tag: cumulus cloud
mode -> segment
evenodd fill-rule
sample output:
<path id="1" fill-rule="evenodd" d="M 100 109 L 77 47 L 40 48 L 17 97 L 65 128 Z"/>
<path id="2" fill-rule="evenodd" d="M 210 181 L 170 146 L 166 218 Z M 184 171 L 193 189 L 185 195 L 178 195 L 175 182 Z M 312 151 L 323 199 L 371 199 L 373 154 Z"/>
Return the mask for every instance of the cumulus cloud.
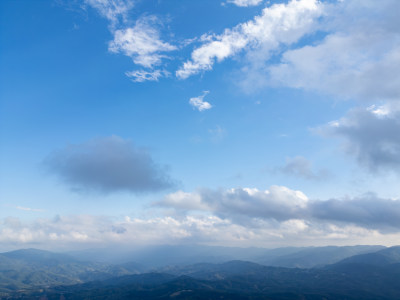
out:
<path id="1" fill-rule="evenodd" d="M 396 232 L 400 232 L 400 200 L 383 199 L 371 194 L 356 198 L 352 198 L 321 200 L 310 200 L 302 191 L 295 191 L 282 186 L 272 186 L 269 190 L 261 191 L 257 189 L 241 188 L 226 190 L 211 190 L 205 189 L 190 193 L 179 191 L 169 195 L 156 205 L 170 208 L 174 208 L 180 211 L 205 211 L 224 219 L 228 219 L 242 225 L 256 224 L 258 220 L 273 221 L 280 223 L 295 220 L 302 220 L 307 223 L 328 224 L 339 226 L 355 226 L 372 230 Z"/>
<path id="2" fill-rule="evenodd" d="M 400 111 L 399 107 L 387 104 L 382 106 L 371 106 L 367 108 L 356 108 L 352 110 L 345 116 L 339 120 L 331 122 L 325 126 L 316 129 L 317 132 L 326 136 L 341 137 L 344 141 L 344 148 L 347 153 L 355 156 L 360 164 L 366 167 L 373 172 L 384 170 L 389 170 L 400 171 Z"/>
<path id="3" fill-rule="evenodd" d="M 59 177 L 74 189 L 103 192 L 127 191 L 132 192 L 143 192 L 158 191 L 172 186 L 172 182 L 166 171 L 166 167 L 156 164 L 147 150 L 135 146 L 131 141 L 123 139 L 117 136 L 111 136 L 109 137 L 97 138 L 81 144 L 70 145 L 64 148 L 53 152 L 45 159 L 44 163 L 48 170 Z"/>
<path id="4" fill-rule="evenodd" d="M 231 3 L 232 3 L 236 5 L 241 7 L 254 6 L 261 4 L 261 2 L 264 0 L 229 0 L 226 2 Z"/>
<path id="5" fill-rule="evenodd" d="M 187 61 L 183 65 L 176 73 L 177 77 L 183 79 L 187 78 L 202 71 L 211 70 L 215 61 L 221 62 L 227 58 L 237 54 L 245 49 L 261 48 L 264 52 L 268 53 L 272 50 L 276 49 L 282 44 L 288 45 L 297 42 L 303 35 L 313 31 L 313 25 L 316 18 L 321 15 L 322 11 L 320 3 L 316 0 L 293 0 L 286 4 L 275 4 L 264 9 L 261 15 L 256 17 L 252 20 L 238 25 L 231 29 L 227 29 L 220 35 L 207 36 L 203 38 L 206 42 L 201 46 L 193 51 L 191 55 L 191 60 Z"/>
<path id="6" fill-rule="evenodd" d="M 279 171 L 287 175 L 293 176 L 309 180 L 317 180 L 325 178 L 328 176 L 328 171 L 324 170 L 320 170 L 316 171 L 313 170 L 312 164 L 309 160 L 301 156 L 297 156 L 292 158 L 287 158 L 285 165 L 277 169 Z"/>
<path id="7" fill-rule="evenodd" d="M 207 110 L 212 108 L 212 105 L 208 102 L 204 101 L 205 96 L 210 92 L 208 91 L 204 91 L 202 95 L 197 97 L 190 98 L 189 102 L 191 106 L 199 111 L 202 111 Z"/>

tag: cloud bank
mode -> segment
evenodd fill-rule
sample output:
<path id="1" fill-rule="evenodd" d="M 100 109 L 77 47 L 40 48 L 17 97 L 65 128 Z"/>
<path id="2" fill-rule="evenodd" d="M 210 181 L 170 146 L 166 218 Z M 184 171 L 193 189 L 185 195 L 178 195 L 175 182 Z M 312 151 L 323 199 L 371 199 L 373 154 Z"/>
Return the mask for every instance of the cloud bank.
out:
<path id="1" fill-rule="evenodd" d="M 126 191 L 135 193 L 146 192 L 153 192 L 162 190 L 171 187 L 173 184 L 171 179 L 166 172 L 166 167 L 156 164 L 147 150 L 135 146 L 131 141 L 123 139 L 117 136 L 111 136 L 109 137 L 97 138 L 81 144 L 71 145 L 59 150 L 53 152 L 45 159 L 44 164 L 48 170 L 74 189 L 85 191 L 94 191 L 107 193 L 121 191 Z"/>
<path id="2" fill-rule="evenodd" d="M 340 226 L 347 225 L 357 226 L 374 230 L 393 231 L 400 232 L 400 200 L 382 199 L 372 194 L 368 194 L 358 198 L 319 200 L 310 200 L 304 193 L 281 186 L 272 186 L 269 190 L 261 191 L 257 189 L 241 188 L 226 190 L 214 190 L 204 189 L 191 193 L 180 191 L 167 195 L 158 205 L 184 212 L 193 211 L 203 211 L 212 213 L 221 218 L 232 220 L 240 224 L 254 223 L 257 219 L 266 220 L 273 220 L 279 222 L 284 222 L 292 220 L 303 220 L 304 222 L 333 223 Z"/>
<path id="3" fill-rule="evenodd" d="M 190 193 L 179 191 L 168 195 L 160 202 L 154 205 L 168 210 L 168 214 L 141 218 L 126 216 L 122 218 L 84 215 L 57 216 L 53 218 L 43 218 L 24 222 L 17 218 L 5 218 L 0 220 L 0 242 L 3 248 L 26 247 L 43 247 L 53 249 L 67 249 L 123 245 L 133 247 L 141 245 L 174 244 L 198 244 L 228 246 L 257 246 L 261 247 L 302 246 L 373 244 L 395 245 L 400 243 L 400 200 L 383 199 L 371 194 L 357 198 L 320 200 L 310 200 L 301 192 L 278 186 L 274 186 L 265 192 L 256 189 L 206 190 Z"/>

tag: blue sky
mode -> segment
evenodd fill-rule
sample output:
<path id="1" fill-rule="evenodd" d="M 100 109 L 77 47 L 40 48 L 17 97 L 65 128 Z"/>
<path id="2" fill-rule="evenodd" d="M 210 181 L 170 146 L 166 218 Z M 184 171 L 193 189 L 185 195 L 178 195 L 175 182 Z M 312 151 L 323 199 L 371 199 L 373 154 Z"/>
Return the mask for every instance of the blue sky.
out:
<path id="1" fill-rule="evenodd" d="M 4 249 L 35 246 L 49 249 L 104 246 L 113 243 L 135 244 L 194 243 L 218 245 L 274 247 L 292 245 L 398 244 L 400 240 L 400 184 L 400 105 L 400 25 L 396 12 L 400 9 L 398 1 L 347 0 L 339 1 L 296 0 L 284 1 L 240 0 L 175 1 L 157 0 L 79 0 L 15 1 L 7 0 L 0 3 L 0 238 Z"/>

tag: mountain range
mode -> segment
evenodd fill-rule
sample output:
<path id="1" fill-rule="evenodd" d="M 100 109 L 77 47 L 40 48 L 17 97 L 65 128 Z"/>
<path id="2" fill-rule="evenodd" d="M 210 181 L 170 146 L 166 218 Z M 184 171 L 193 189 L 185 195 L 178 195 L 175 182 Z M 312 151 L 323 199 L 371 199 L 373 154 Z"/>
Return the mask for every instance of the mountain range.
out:
<path id="1" fill-rule="evenodd" d="M 230 299 L 400 299 L 400 247 L 362 246 L 352 247 L 327 247 L 264 249 L 251 249 L 248 254 L 258 259 L 264 259 L 283 266 L 263 264 L 252 261 L 234 260 L 222 262 L 207 262 L 187 264 L 181 263 L 174 264 L 167 260 L 160 266 L 158 256 L 154 265 L 132 262 L 126 262 L 118 264 L 83 260 L 75 255 L 52 252 L 34 249 L 24 249 L 0 254 L 0 299 L 7 299 Z M 228 254 L 236 253 L 244 256 L 245 249 L 232 249 Z M 153 254 L 161 250 L 160 246 Z"/>

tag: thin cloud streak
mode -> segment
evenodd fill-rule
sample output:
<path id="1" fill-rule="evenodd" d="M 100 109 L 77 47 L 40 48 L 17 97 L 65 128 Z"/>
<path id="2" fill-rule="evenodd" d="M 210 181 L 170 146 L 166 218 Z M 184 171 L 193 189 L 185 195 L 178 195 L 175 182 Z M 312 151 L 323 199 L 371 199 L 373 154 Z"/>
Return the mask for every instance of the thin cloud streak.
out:
<path id="1" fill-rule="evenodd" d="M 264 1 L 262 0 L 229 0 L 226 2 L 234 4 L 240 7 L 256 6 L 261 4 Z"/>

